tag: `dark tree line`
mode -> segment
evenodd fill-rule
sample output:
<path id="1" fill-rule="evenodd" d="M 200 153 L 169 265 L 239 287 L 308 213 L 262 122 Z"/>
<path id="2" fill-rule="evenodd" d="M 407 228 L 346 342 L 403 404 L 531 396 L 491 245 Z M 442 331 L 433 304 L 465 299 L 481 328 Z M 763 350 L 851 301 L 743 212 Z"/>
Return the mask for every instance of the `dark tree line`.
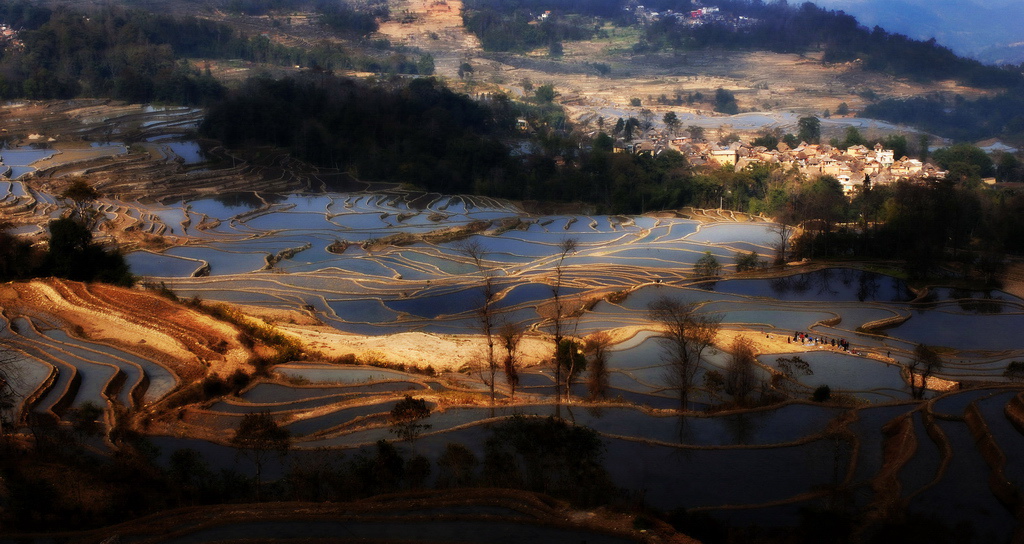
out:
<path id="1" fill-rule="evenodd" d="M 324 75 L 314 75 L 280 80 L 252 79 L 229 98 L 211 109 L 201 128 L 202 132 L 231 146 L 270 144 L 291 149 L 298 157 L 316 164 L 347 169 L 364 179 L 410 182 L 429 189 L 453 193 L 473 192 L 477 183 L 488 177 L 499 177 L 510 169 L 508 149 L 497 139 L 510 133 L 514 118 L 506 100 L 490 108 L 449 90 L 434 79 L 417 79 L 406 82 L 371 84 Z"/>
<path id="2" fill-rule="evenodd" d="M 348 4 L 326 0 L 226 0 L 222 2 L 224 9 L 232 13 L 256 16 L 279 14 L 285 16 L 292 12 L 310 10 L 317 12 L 320 16 L 320 22 L 338 31 L 360 35 L 366 35 L 378 29 L 377 19 L 388 19 L 389 11 L 385 1 L 381 0 L 363 3 L 358 10 Z"/>
<path id="3" fill-rule="evenodd" d="M 223 96 L 224 87 L 208 73 L 182 60 L 187 58 L 240 59 L 253 62 L 327 69 L 354 69 L 384 73 L 429 74 L 433 72 L 433 63 L 428 56 L 410 56 L 400 53 L 364 55 L 350 53 L 338 45 L 325 42 L 307 49 L 282 46 L 263 36 L 247 36 L 223 24 L 190 17 L 180 18 L 109 6 L 87 14 L 64 8 L 52 10 L 36 7 L 24 1 L 0 6 L 0 21 L 18 29 L 24 48 L 10 47 L 0 53 L 0 98 L 65 99 L 79 96 L 108 97 L 134 102 L 163 102 L 194 105 L 206 104 Z M 330 27 L 359 33 L 371 31 L 362 16 L 343 7 L 334 7 L 322 12 L 323 22 Z"/>
<path id="4" fill-rule="evenodd" d="M 345 169 L 363 179 L 411 183 L 425 190 L 452 193 L 473 193 L 527 200 L 592 202 L 609 213 L 628 213 L 690 205 L 711 206 L 728 190 L 732 191 L 733 205 L 745 205 L 749 198 L 765 198 L 767 171 L 733 173 L 728 171 L 696 172 L 681 154 L 668 150 L 656 156 L 613 153 L 610 136 L 599 137 L 590 148 L 556 130 L 542 126 L 536 138 L 536 150 L 526 154 L 513 154 L 508 143 L 515 140 L 512 127 L 517 115 L 538 112 L 500 96 L 478 102 L 456 94 L 432 79 L 400 80 L 371 84 L 319 74 L 277 81 L 259 79 L 250 81 L 224 101 L 212 107 L 201 131 L 229 146 L 270 145 L 288 148 L 298 157 L 318 165 Z"/>
<path id="5" fill-rule="evenodd" d="M 938 94 L 901 99 L 889 99 L 868 105 L 863 112 L 864 116 L 912 126 L 961 141 L 974 141 L 994 136 L 1020 141 L 1024 140 L 1024 97 L 1018 89 L 970 101 L 959 95 L 953 96 Z"/>
<path id="6" fill-rule="evenodd" d="M 621 20 L 625 13 L 622 9 L 624 2 L 620 1 L 599 2 L 586 0 L 466 0 L 463 18 L 466 29 L 477 35 L 486 51 L 523 51 L 560 43 L 564 40 L 581 40 L 590 38 L 599 32 L 600 19 L 610 19 Z M 537 19 L 546 12 L 551 12 L 543 19 Z"/>
<path id="7" fill-rule="evenodd" d="M 0 20 L 12 25 L 23 24 L 19 37 L 24 42 L 24 48 L 7 48 L 0 57 L 0 96 L 5 98 L 60 99 L 81 96 L 100 96 L 140 102 L 163 101 L 197 105 L 220 95 L 224 89 L 213 78 L 177 60 L 175 45 L 187 55 L 199 46 L 194 42 L 214 33 L 214 28 L 204 24 L 184 25 L 168 18 L 110 8 L 90 16 L 64 9 L 53 11 L 34 11 L 31 17 L 25 17 L 25 11 L 12 8 L 0 15 Z"/>
<path id="8" fill-rule="evenodd" d="M 514 51 L 521 52 L 545 46 L 553 47 L 552 52 L 560 51 L 558 44 L 565 40 L 583 40 L 592 37 L 595 32 L 593 23 L 579 18 L 553 15 L 538 24 L 532 11 L 517 11 L 509 13 L 486 9 L 481 10 L 466 10 L 463 17 L 465 27 L 479 38 L 484 49 L 488 51 Z"/>
<path id="9" fill-rule="evenodd" d="M 670 18 L 665 18 L 647 27 L 644 39 L 638 46 L 638 51 L 653 50 L 664 48 L 691 49 L 710 47 L 763 50 L 785 53 L 803 53 L 811 51 L 824 51 L 824 62 L 846 62 L 860 59 L 866 69 L 923 80 L 954 79 L 970 85 L 989 88 L 1018 86 L 1024 81 L 1020 71 L 984 65 L 978 61 L 959 57 L 949 49 L 938 44 L 934 40 L 920 41 L 876 27 L 869 29 L 860 25 L 854 17 L 841 11 L 826 10 L 808 2 L 792 6 L 784 2 L 766 2 L 742 0 L 725 0 L 715 3 L 725 15 L 749 17 L 758 20 L 754 25 L 737 25 L 726 22 L 712 23 L 694 27 L 681 24 Z M 664 8 L 687 9 L 691 2 L 662 2 Z"/>
<path id="10" fill-rule="evenodd" d="M 522 11 L 526 11 L 538 14 L 549 11 L 610 18 L 618 15 L 626 3 L 622 0 L 597 1 L 591 0 L 467 0 L 463 2 L 465 8 L 480 10 L 492 10 L 507 13 Z"/>
<path id="11" fill-rule="evenodd" d="M 92 232 L 79 222 L 69 218 L 52 220 L 49 225 L 50 238 L 47 250 L 33 247 L 31 243 L 9 233 L 0 224 L 0 282 L 51 276 L 80 281 L 97 281 L 130 287 L 135 282 L 121 253 L 107 249 L 92 241 Z"/>
<path id="12" fill-rule="evenodd" d="M 94 415 L 84 414 L 72 428 L 41 420 L 33 422 L 34 448 L 29 455 L 13 455 L 15 446 L 0 443 L 5 455 L 0 456 L 0 473 L 5 483 L 4 506 L 0 518 L 7 530 L 52 531 L 111 525 L 155 511 L 183 506 L 247 502 L 258 499 L 280 501 L 349 501 L 387 493 L 434 488 L 496 487 L 539 491 L 587 507 L 617 502 L 621 496 L 604 467 L 604 445 L 596 431 L 554 419 L 514 417 L 494 425 L 482 448 L 482 456 L 461 443 L 449 443 L 435 460 L 383 440 L 353 452 L 324 452 L 306 455 L 298 462 L 276 456 L 278 437 L 272 421 L 245 435 L 258 438 L 239 445 L 251 454 L 255 448 L 268 453 L 267 467 L 276 462 L 287 470 L 279 480 L 260 483 L 236 468 L 215 469 L 194 449 L 179 449 L 159 463 L 160 453 L 146 438 L 124 431 L 114 440 L 119 449 L 107 458 L 88 451 L 82 438 L 97 434 Z"/>
<path id="13" fill-rule="evenodd" d="M 789 195 L 780 208 L 780 217 L 791 223 L 803 223 L 803 233 L 796 239 L 793 250 L 797 257 L 830 258 L 867 258 L 904 260 L 906 272 L 912 277 L 925 277 L 935 272 L 935 266 L 952 263 L 963 278 L 992 284 L 1000 269 L 1004 254 L 1024 252 L 1024 195 L 1017 192 L 995 192 L 973 187 L 971 181 L 937 181 L 924 184 L 907 182 L 867 188 L 850 199 L 844 196 L 837 181 L 827 176 Z"/>

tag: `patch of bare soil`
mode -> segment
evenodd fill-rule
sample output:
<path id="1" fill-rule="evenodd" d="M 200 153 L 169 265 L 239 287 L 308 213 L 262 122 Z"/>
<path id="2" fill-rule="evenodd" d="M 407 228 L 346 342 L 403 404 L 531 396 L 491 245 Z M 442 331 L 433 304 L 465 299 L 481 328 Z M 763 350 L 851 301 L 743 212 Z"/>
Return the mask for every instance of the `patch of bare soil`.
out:
<path id="1" fill-rule="evenodd" d="M 479 40 L 462 26 L 462 12 L 463 6 L 461 0 L 395 0 L 390 3 L 391 19 L 381 24 L 378 33 L 393 43 L 417 48 L 432 55 L 435 60 L 435 73 L 440 76 L 455 79 L 461 62 L 470 58 L 482 51 Z"/>
<path id="2" fill-rule="evenodd" d="M 417 332 L 409 332 L 378 336 L 348 334 L 327 326 L 281 325 L 277 326 L 284 332 L 292 336 L 306 347 L 307 351 L 319 352 L 330 358 L 354 355 L 361 360 L 372 360 L 421 368 L 431 367 L 437 372 L 468 370 L 487 365 L 487 345 L 483 335 L 442 335 Z M 553 345 L 551 339 L 533 336 L 522 338 L 519 348 L 522 366 L 533 366 L 543 363 L 552 355 Z M 504 355 L 497 345 L 494 352 L 499 359 Z"/>

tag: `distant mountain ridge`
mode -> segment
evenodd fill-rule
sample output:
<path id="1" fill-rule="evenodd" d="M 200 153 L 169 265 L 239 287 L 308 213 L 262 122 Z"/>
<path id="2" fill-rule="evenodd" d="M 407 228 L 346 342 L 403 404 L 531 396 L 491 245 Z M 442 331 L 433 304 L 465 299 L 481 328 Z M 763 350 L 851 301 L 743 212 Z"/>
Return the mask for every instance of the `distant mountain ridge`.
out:
<path id="1" fill-rule="evenodd" d="M 933 37 L 940 43 L 960 54 L 993 64 L 1018 64 L 1024 61 L 1024 25 L 1019 24 L 1024 18 L 1024 1 L 995 0 L 983 3 L 979 0 L 815 0 L 820 7 L 841 10 L 854 16 L 863 24 L 870 27 L 877 25 L 889 31 L 904 34 L 912 38 L 926 40 Z"/>

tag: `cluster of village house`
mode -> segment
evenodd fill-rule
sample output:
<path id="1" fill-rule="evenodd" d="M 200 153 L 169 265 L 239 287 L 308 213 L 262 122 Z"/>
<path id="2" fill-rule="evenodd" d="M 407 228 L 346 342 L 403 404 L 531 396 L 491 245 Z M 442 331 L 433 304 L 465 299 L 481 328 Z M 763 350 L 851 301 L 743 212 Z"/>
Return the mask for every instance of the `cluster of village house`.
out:
<path id="1" fill-rule="evenodd" d="M 7 46 L 19 47 L 23 47 L 23 43 L 19 40 L 17 31 L 5 24 L 0 24 L 0 46 L 9 47 Z"/>
<path id="2" fill-rule="evenodd" d="M 716 24 L 730 26 L 735 30 L 751 26 L 757 23 L 757 19 L 741 16 L 735 16 L 727 13 L 721 12 L 720 8 L 713 6 L 700 6 L 699 2 L 695 2 L 691 10 L 678 12 L 673 10 L 668 10 L 660 12 L 648 9 L 643 5 L 629 5 L 624 8 L 628 11 L 632 11 L 641 24 L 648 24 L 663 20 L 671 20 L 689 26 L 702 26 L 708 24 Z"/>
<path id="3" fill-rule="evenodd" d="M 615 151 L 640 154 L 649 153 L 655 156 L 666 149 L 673 149 L 685 155 L 691 165 L 717 164 L 721 166 L 732 165 L 738 172 L 752 164 L 762 163 L 790 168 L 795 167 L 807 177 L 831 176 L 839 180 L 846 194 L 850 195 L 867 182 L 873 185 L 894 183 L 903 180 L 913 181 L 945 178 L 946 172 L 932 164 L 905 157 L 896 158 L 893 151 L 877 143 L 872 149 L 862 145 L 852 146 L 844 150 L 825 145 L 801 143 L 793 149 L 784 143 L 779 143 L 776 150 L 752 146 L 741 141 L 735 142 L 725 147 L 685 137 L 677 137 L 657 143 L 650 141 L 620 144 L 616 146 Z"/>

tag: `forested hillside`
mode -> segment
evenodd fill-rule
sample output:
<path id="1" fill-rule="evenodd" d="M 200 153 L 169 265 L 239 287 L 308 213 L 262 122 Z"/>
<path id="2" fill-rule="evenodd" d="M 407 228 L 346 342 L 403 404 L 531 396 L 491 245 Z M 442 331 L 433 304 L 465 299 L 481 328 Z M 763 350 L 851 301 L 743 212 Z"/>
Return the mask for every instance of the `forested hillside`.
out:
<path id="1" fill-rule="evenodd" d="M 223 86 L 207 73 L 183 60 L 192 58 L 211 59 L 234 59 L 287 66 L 319 67 L 327 69 L 350 69 L 394 73 L 431 73 L 433 64 L 425 59 L 387 52 L 371 56 L 352 52 L 339 45 L 325 42 L 310 48 L 285 47 L 263 36 L 248 36 L 224 24 L 192 17 L 178 18 L 111 6 L 90 14 L 63 8 L 51 10 L 23 1 L 0 5 L 0 22 L 19 30 L 20 45 L 9 45 L 0 54 L 0 98 L 63 99 L 81 96 L 114 98 L 134 102 L 162 102 L 194 105 L 207 103 L 223 94 Z M 366 26 L 366 17 L 346 9 L 339 8 L 323 12 L 324 24 L 332 28 L 372 31 L 376 26 Z"/>

